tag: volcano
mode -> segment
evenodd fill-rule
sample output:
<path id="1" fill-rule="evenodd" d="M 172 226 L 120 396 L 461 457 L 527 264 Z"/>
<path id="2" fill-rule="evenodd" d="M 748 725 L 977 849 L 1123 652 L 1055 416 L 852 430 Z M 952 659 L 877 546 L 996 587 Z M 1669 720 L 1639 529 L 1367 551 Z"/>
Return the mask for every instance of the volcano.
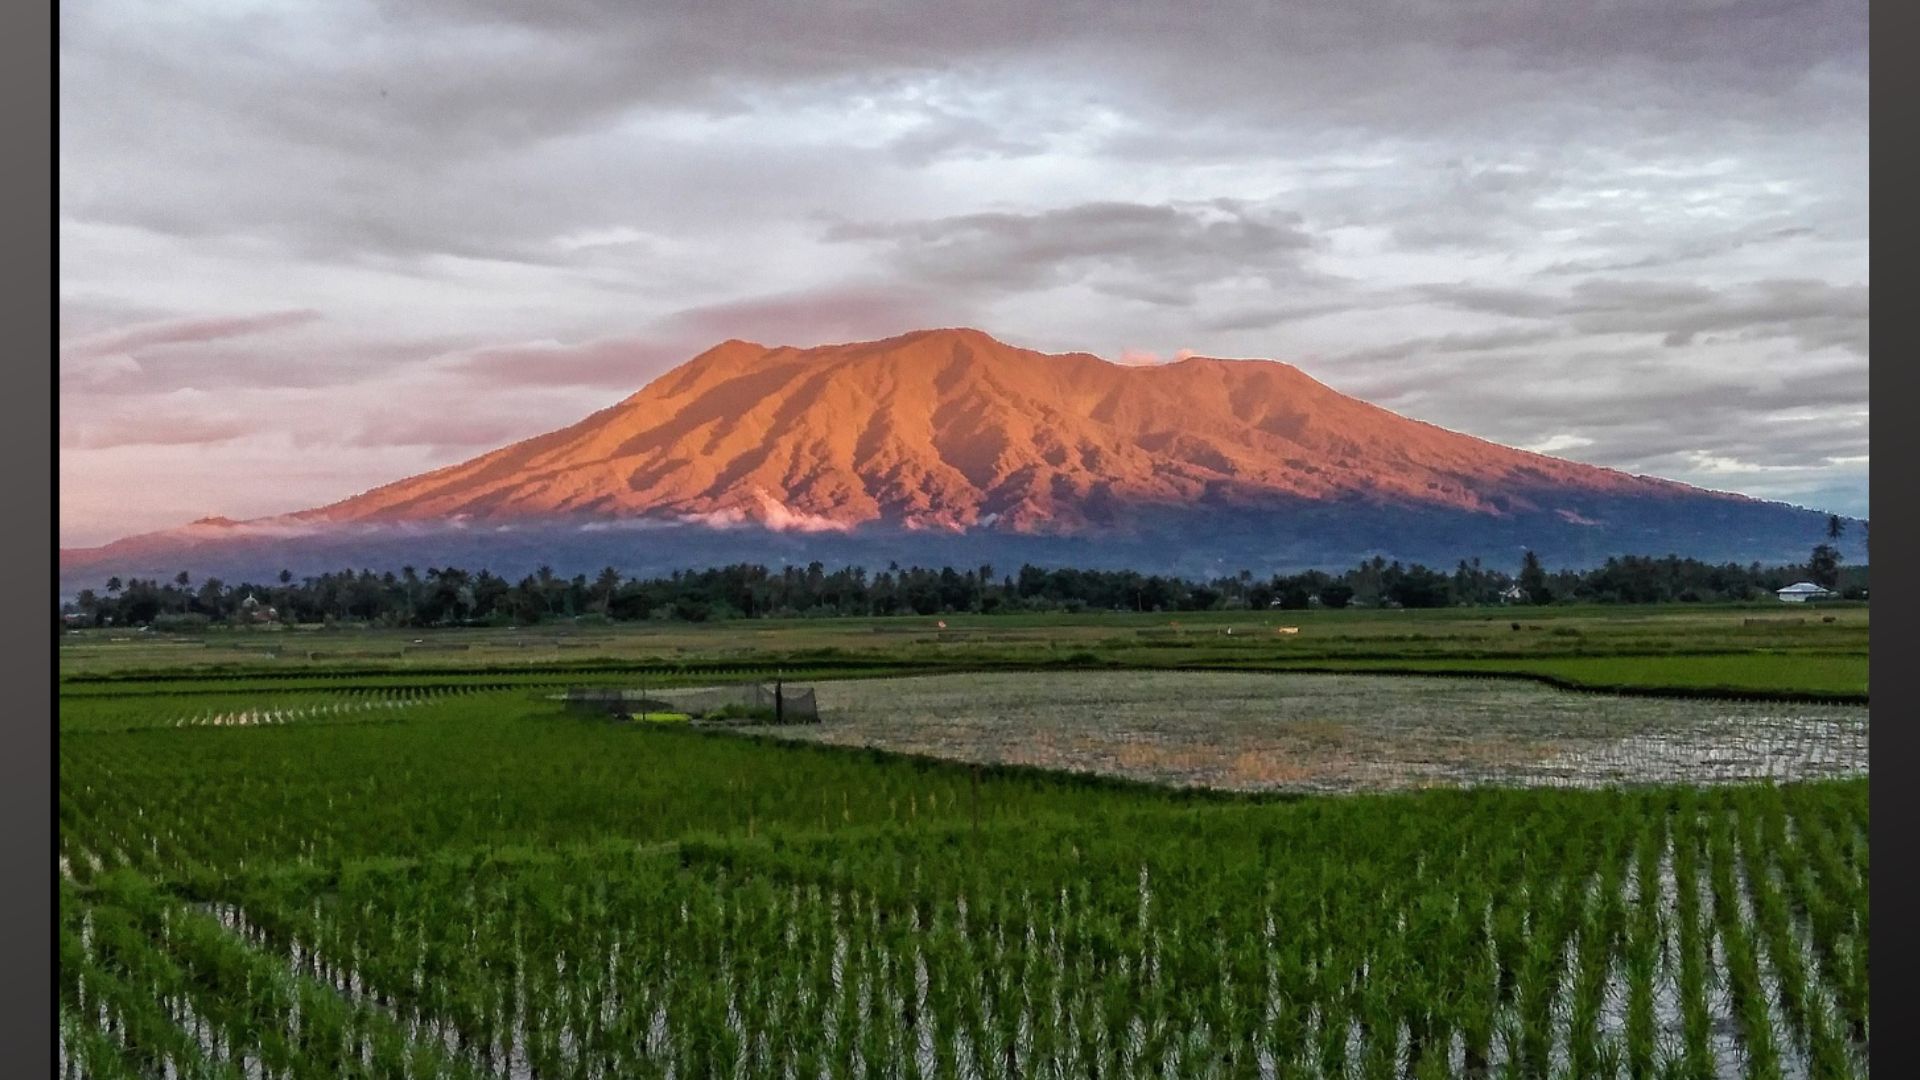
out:
<path id="1" fill-rule="evenodd" d="M 1339 566 L 1373 555 L 1443 564 L 1479 556 L 1504 566 L 1528 548 L 1565 565 L 1633 552 L 1719 559 L 1798 559 L 1823 536 L 1824 514 L 1522 451 L 1414 420 L 1334 391 L 1284 362 L 1194 357 L 1156 366 L 1120 366 L 1085 353 L 1050 355 L 1010 346 L 974 329 L 941 329 L 861 343 L 794 349 L 727 340 L 577 424 L 308 511 L 244 522 L 215 519 L 62 555 L 62 574 L 250 573 L 445 561 L 511 573 L 541 562 L 571 574 L 609 565 L 634 573 L 727 561 L 1031 561 L 1188 572 Z"/>

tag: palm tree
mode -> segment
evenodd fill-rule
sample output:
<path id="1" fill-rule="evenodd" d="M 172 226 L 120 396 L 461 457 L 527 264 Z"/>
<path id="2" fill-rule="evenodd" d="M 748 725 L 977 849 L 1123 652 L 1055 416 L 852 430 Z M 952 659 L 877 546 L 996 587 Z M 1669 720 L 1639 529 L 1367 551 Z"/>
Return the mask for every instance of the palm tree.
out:
<path id="1" fill-rule="evenodd" d="M 1837 549 L 1827 544 L 1820 544 L 1813 549 L 1807 567 L 1809 579 L 1825 588 L 1838 589 L 1838 569 L 1839 559 Z"/>
<path id="2" fill-rule="evenodd" d="M 1524 553 L 1522 566 L 1518 579 L 1518 583 L 1530 602 L 1536 604 L 1545 604 L 1551 600 L 1551 592 L 1544 569 L 1536 553 L 1529 549 Z"/>
<path id="3" fill-rule="evenodd" d="M 599 574 L 595 584 L 595 593 L 602 616 L 610 614 L 611 602 L 620 584 L 621 576 L 618 570 L 611 566 L 606 566 Z"/>
<path id="4" fill-rule="evenodd" d="M 1838 544 L 1846 529 L 1845 520 L 1837 514 L 1830 514 L 1826 526 L 1827 545 L 1823 545 L 1827 551 L 1832 567 L 1829 572 L 1832 580 L 1819 583 L 1838 590 L 1839 585 L 1838 566 L 1841 556 Z"/>
<path id="5" fill-rule="evenodd" d="M 218 578 L 210 577 L 203 582 L 197 598 L 199 603 L 210 617 L 218 616 L 221 611 L 224 585 Z"/>
<path id="6" fill-rule="evenodd" d="M 543 564 L 536 569 L 536 576 L 544 609 L 547 614 L 551 614 L 553 610 L 553 589 L 555 582 L 555 573 L 551 566 Z"/>

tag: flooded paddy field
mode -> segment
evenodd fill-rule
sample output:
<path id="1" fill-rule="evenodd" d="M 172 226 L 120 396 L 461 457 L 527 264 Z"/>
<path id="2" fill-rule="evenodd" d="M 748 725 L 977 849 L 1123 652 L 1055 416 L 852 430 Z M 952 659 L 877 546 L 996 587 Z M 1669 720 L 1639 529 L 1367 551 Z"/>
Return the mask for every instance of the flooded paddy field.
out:
<path id="1" fill-rule="evenodd" d="M 1867 774 L 1868 707 L 1627 696 L 1566 691 L 1518 680 L 1395 676 L 1155 671 L 1149 672 L 982 673 L 816 683 L 821 725 L 747 729 L 782 738 L 916 753 L 959 761 L 1085 771 L 1165 784 L 1244 791 L 1344 792 L 1473 785 L 1595 787 L 1608 785 L 1826 779 Z"/>

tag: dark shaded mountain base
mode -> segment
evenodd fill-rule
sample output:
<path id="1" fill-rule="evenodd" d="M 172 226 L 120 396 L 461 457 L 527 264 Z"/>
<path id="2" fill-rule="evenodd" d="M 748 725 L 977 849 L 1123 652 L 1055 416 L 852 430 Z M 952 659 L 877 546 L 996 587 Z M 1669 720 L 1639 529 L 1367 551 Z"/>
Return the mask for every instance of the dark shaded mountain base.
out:
<path id="1" fill-rule="evenodd" d="M 882 568 L 888 564 L 969 567 L 990 564 L 1004 574 L 1025 563 L 1204 577 L 1248 570 L 1258 575 L 1314 569 L 1341 570 L 1375 557 L 1448 569 L 1460 560 L 1478 558 L 1490 568 L 1513 570 L 1531 548 L 1552 568 L 1585 569 L 1618 555 L 1677 555 L 1715 562 L 1797 563 L 1825 538 L 1826 515 L 1781 504 L 1714 499 L 1589 498 L 1577 511 L 1584 525 L 1552 512 L 1502 516 L 1447 510 L 1304 501 L 1260 511 L 1212 508 L 1161 512 L 1136 529 L 1083 536 L 1046 536 L 982 530 L 958 533 L 865 527 L 848 532 L 779 532 L 752 526 L 725 528 L 657 521 L 524 523 L 510 528 L 397 525 L 336 525 L 295 537 L 253 534 L 243 525 L 203 539 L 156 533 L 96 549 L 62 553 L 61 592 L 100 587 L 109 576 L 170 577 L 183 569 L 198 579 L 267 582 L 285 568 L 298 577 L 327 571 L 455 566 L 517 579 L 544 565 L 567 577 L 612 566 L 631 577 L 735 563 L 857 565 Z M 1852 522 L 1841 552 L 1848 562 L 1865 561 L 1858 524 Z"/>

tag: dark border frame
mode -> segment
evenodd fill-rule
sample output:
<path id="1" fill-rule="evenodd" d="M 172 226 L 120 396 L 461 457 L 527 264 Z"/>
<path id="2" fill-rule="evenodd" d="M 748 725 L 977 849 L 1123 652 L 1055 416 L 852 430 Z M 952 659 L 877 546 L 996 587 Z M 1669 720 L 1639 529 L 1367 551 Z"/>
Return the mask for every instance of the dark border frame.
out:
<path id="1" fill-rule="evenodd" d="M 1883 848 L 1882 860 L 1870 883 L 1871 904 L 1880 911 L 1897 913 L 1877 926 L 1868 945 L 1873 997 L 1885 1018 L 1903 1015 L 1919 932 L 1902 917 L 1915 901 L 1914 867 L 1906 860 L 1917 795 L 1905 769 L 1920 758 L 1920 733 L 1905 717 L 1917 695 L 1914 656 L 1917 616 L 1912 605 L 1920 596 L 1911 555 L 1915 535 L 1912 469 L 1920 459 L 1913 425 L 1899 422 L 1913 402 L 1915 335 L 1907 254 L 1913 239 L 1911 193 L 1916 183 L 1915 149 L 1903 135 L 1920 123 L 1912 54 L 1920 15 L 1912 5 L 1881 3 L 1874 8 L 1870 51 L 1870 124 L 1884 134 L 1872 148 L 1871 187 L 1881 195 L 1872 227 L 1872 247 L 1884 253 L 1869 292 L 1891 316 L 1872 327 L 1873 346 L 1883 361 L 1870 365 L 1870 399 L 1881 414 L 1896 421 L 1873 431 L 1870 473 L 1881 475 L 1882 569 L 1875 577 L 1881 617 L 1870 643 L 1870 661 L 1884 722 L 1877 725 L 1870 754 L 1875 778 L 1870 784 L 1870 844 Z M 1920 1046 L 1896 1028 L 1873 1041 L 1871 1066 L 1879 1076 L 1920 1075 Z"/>
<path id="2" fill-rule="evenodd" d="M 55 899 L 54 688 L 57 677 L 50 613 L 31 597 L 45 594 L 57 604 L 53 567 L 56 558 L 53 399 L 55 291 L 53 148 L 55 8 L 30 3 L 7 6 L 2 40 L 9 54 L 0 65 L 0 101 L 6 102 L 0 143 L 9 149 L 0 176 L 6 222 L 0 228 L 0 250 L 7 254 L 5 297 L 11 352 L 3 401 L 8 415 L 0 427 L 0 454 L 13 465 L 6 470 L 8 525 L 0 534 L 10 564 L 31 575 L 16 592 L 16 608 L 4 623 L 6 640 L 0 649 L 15 696 L 8 722 L 0 794 L 4 862 L 13 873 L 3 894 L 7 932 L 0 963 L 7 1071 L 19 1075 L 52 1075 L 54 1068 L 53 924 Z M 47 566 L 48 580 L 37 581 L 40 566 Z"/>

